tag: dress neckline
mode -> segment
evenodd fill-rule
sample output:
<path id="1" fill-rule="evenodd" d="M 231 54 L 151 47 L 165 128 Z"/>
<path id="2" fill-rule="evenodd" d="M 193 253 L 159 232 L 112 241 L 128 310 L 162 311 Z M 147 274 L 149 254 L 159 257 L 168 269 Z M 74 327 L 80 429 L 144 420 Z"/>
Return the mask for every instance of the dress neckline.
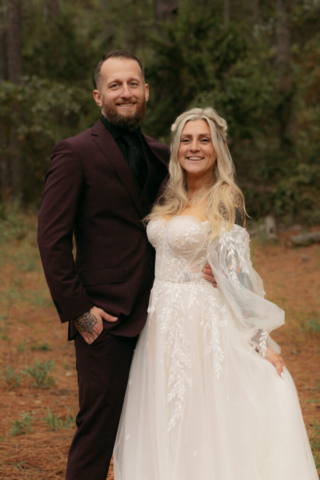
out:
<path id="1" fill-rule="evenodd" d="M 197 223 L 201 224 L 208 223 L 208 220 L 202 221 L 197 217 L 196 216 L 188 215 L 178 215 L 170 218 L 169 220 L 165 221 L 164 217 L 162 215 L 160 218 L 162 225 L 165 229 L 167 227 L 168 223 L 175 219 L 179 218 L 183 218 L 183 217 L 195 219 L 197 222 Z"/>

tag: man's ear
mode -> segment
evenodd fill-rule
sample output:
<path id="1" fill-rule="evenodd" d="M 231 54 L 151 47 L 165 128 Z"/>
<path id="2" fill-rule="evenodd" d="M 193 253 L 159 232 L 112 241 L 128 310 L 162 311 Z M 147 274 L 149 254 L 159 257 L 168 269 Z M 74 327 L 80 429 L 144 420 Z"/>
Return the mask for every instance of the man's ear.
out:
<path id="1" fill-rule="evenodd" d="M 99 107 L 102 107 L 102 96 L 100 91 L 98 90 L 94 90 L 93 92 L 93 96 L 96 103 Z"/>
<path id="2" fill-rule="evenodd" d="M 144 85 L 145 93 L 145 98 L 147 102 L 149 99 L 149 85 L 147 84 Z"/>

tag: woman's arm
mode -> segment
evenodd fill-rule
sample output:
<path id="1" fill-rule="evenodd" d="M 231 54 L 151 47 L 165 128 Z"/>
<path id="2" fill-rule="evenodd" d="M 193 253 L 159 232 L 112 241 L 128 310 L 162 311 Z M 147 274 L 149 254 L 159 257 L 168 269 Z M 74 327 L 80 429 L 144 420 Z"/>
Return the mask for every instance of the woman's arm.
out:
<path id="1" fill-rule="evenodd" d="M 229 231 L 223 226 L 219 236 L 213 239 L 208 246 L 208 259 L 219 287 L 239 323 L 239 332 L 251 348 L 258 350 L 261 355 L 265 357 L 269 346 L 275 354 L 280 352 L 280 348 L 269 336 L 270 332 L 284 323 L 284 312 L 275 305 L 264 298 L 264 290 L 262 280 L 252 266 L 250 259 L 249 243 L 250 239 L 246 230 L 235 224 Z"/>

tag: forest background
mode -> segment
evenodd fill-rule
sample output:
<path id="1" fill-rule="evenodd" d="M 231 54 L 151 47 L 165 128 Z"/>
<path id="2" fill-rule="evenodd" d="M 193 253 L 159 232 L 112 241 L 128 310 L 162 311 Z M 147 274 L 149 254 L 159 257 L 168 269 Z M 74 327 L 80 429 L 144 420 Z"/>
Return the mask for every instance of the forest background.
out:
<path id="1" fill-rule="evenodd" d="M 268 298 L 286 311 L 286 326 L 274 334 L 298 389 L 303 415 L 317 467 L 320 474 L 320 244 L 288 249 L 287 239 L 296 232 L 320 229 L 320 0 L 134 0 L 0 0 L 0 364 L 0 477 L 9 480 L 60 480 L 65 478 L 67 453 L 75 430 L 75 417 L 78 407 L 78 388 L 73 344 L 66 342 L 66 324 L 60 325 L 45 282 L 36 242 L 37 216 L 52 148 L 61 139 L 74 135 L 95 124 L 101 115 L 92 98 L 94 69 L 104 53 L 116 49 L 130 50 L 143 60 L 151 93 L 147 114 L 143 126 L 143 132 L 170 144 L 170 125 L 182 111 L 197 106 L 213 106 L 229 125 L 229 145 L 236 167 L 238 183 L 245 193 L 247 209 L 256 233 L 251 243 L 252 263 L 263 278 Z M 273 215 L 281 226 L 278 243 L 267 239 L 259 220 L 268 214 Z M 113 480 L 112 467 L 107 478 Z"/>
<path id="2" fill-rule="evenodd" d="M 320 224 L 320 0 L 199 0 L 195 3 L 189 0 L 30 0 L 0 0 L 0 189 L 2 204 L 14 200 L 26 205 L 39 206 L 52 147 L 59 140 L 78 133 L 96 122 L 100 114 L 92 98 L 94 68 L 103 54 L 114 49 L 126 49 L 139 56 L 144 64 L 151 94 L 147 115 L 143 125 L 144 132 L 169 144 L 171 122 L 184 110 L 197 106 L 213 106 L 229 125 L 229 146 L 237 169 L 237 180 L 245 195 L 249 214 L 256 220 L 271 213 L 284 224 Z"/>

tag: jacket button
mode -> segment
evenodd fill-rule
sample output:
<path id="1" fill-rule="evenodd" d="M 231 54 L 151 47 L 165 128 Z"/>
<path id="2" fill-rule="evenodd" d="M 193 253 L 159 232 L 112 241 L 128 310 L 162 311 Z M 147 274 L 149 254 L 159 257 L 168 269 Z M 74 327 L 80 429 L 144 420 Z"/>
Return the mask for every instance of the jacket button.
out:
<path id="1" fill-rule="evenodd" d="M 152 270 L 154 267 L 154 261 L 150 261 L 149 264 L 149 266 Z"/>

